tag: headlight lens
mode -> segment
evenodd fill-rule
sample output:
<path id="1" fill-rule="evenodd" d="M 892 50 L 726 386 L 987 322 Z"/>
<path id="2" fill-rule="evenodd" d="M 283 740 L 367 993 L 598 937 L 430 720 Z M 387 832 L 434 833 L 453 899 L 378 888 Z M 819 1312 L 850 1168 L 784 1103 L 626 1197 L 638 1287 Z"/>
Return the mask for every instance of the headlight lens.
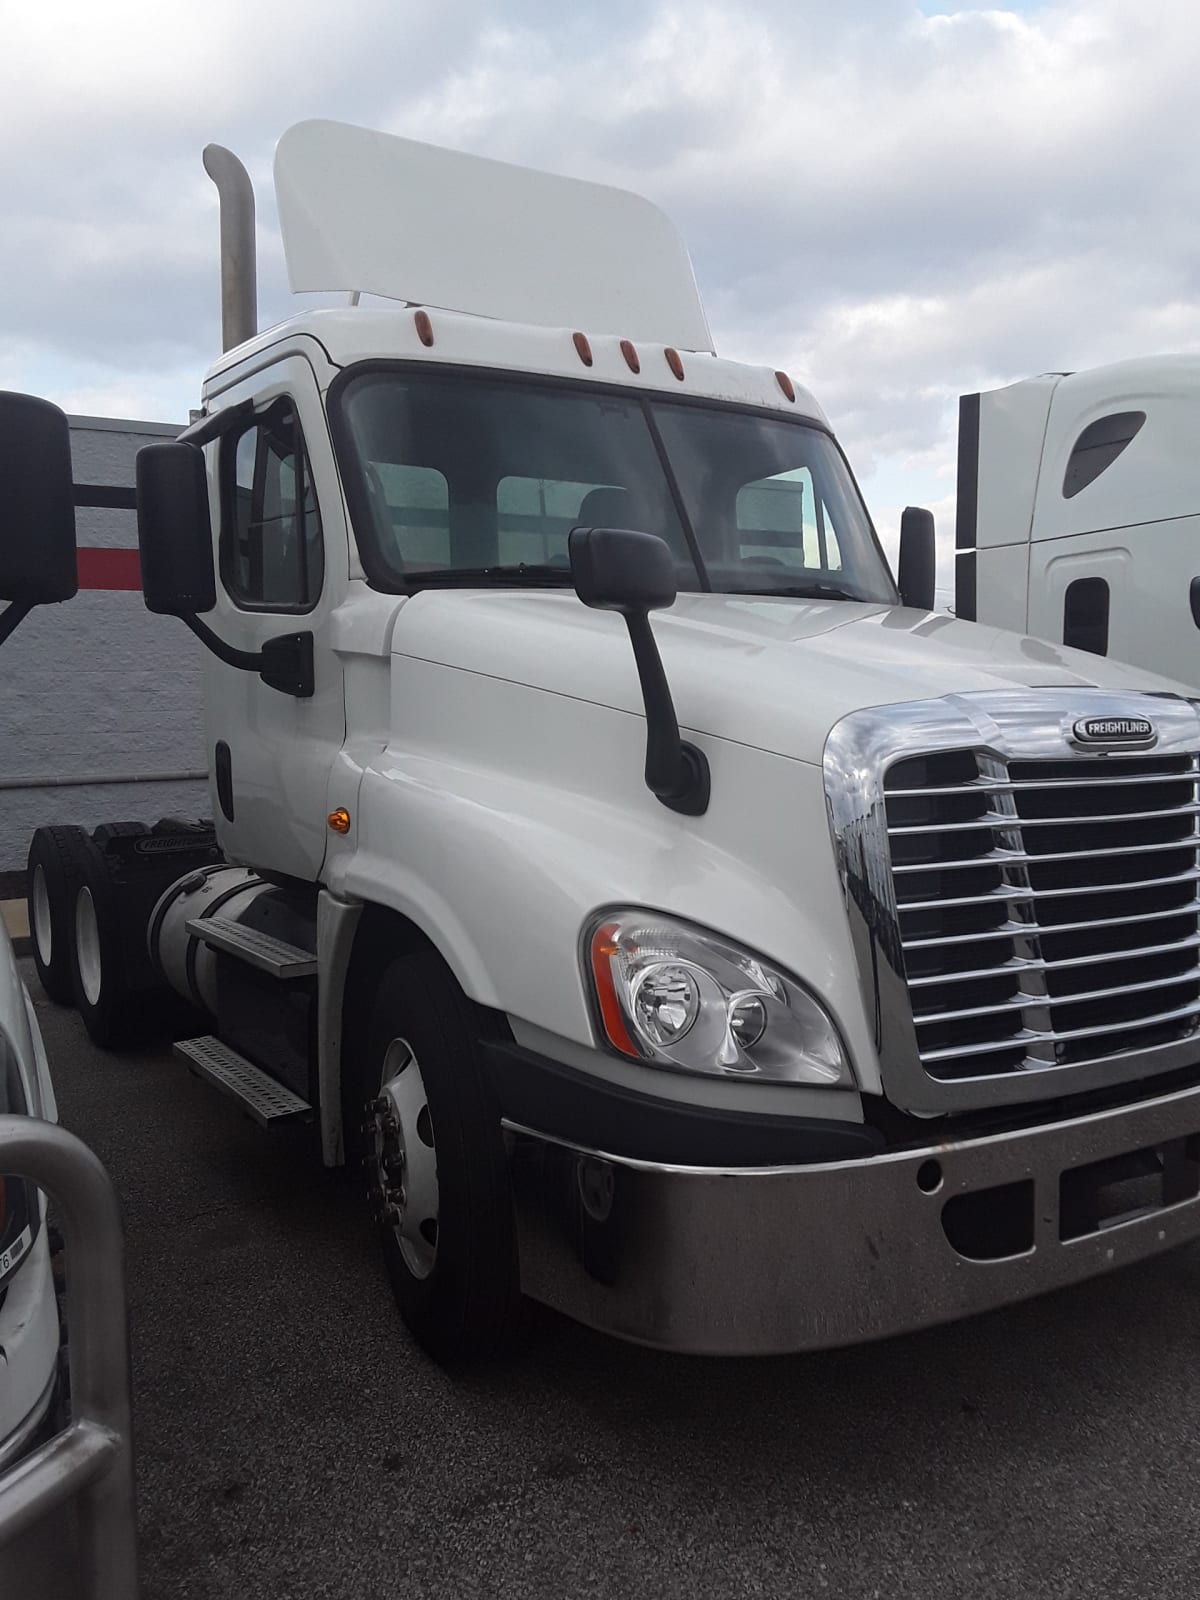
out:
<path id="1" fill-rule="evenodd" d="M 608 1042 L 626 1055 L 676 1070 L 734 1077 L 840 1087 L 853 1084 L 850 1067 L 833 1022 L 821 1005 L 792 978 L 757 956 L 704 931 L 667 918 L 631 911 L 605 914 L 589 931 L 587 950 L 598 1011 Z"/>

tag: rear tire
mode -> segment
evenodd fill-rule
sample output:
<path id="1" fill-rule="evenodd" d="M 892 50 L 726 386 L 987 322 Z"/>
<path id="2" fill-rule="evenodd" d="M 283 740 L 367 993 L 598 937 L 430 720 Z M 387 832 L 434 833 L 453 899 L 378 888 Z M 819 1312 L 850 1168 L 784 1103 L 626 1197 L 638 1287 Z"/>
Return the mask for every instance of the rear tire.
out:
<path id="1" fill-rule="evenodd" d="M 381 972 L 364 1031 L 343 1068 L 343 1110 L 347 1159 L 364 1171 L 382 1241 L 386 1268 L 397 1304 L 410 1331 L 435 1361 L 449 1364 L 510 1351 L 526 1328 L 526 1305 L 520 1293 L 513 1204 L 497 1105 L 485 1072 L 474 1009 L 437 953 L 422 951 L 393 959 Z"/>
<path id="2" fill-rule="evenodd" d="M 104 856 L 93 846 L 82 861 L 72 903 L 73 932 L 71 976 L 74 1001 L 92 1042 L 104 1048 L 112 1048 L 131 1038 L 140 1017 L 126 976 L 121 923 L 114 889 L 107 872 Z"/>
<path id="3" fill-rule="evenodd" d="M 51 1000 L 61 1005 L 72 1005 L 73 925 L 75 891 L 82 863 L 91 849 L 86 830 L 73 826 L 43 827 L 36 829 L 30 844 L 27 865 L 27 893 L 32 952 L 40 983 Z"/>

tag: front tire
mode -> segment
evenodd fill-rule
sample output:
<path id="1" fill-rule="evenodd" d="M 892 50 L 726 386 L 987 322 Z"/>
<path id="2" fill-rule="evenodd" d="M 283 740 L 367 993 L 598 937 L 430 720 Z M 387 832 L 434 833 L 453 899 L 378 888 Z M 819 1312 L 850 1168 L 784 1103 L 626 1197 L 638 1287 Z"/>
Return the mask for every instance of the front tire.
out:
<path id="1" fill-rule="evenodd" d="M 450 971 L 435 952 L 423 951 L 394 959 L 381 972 L 362 1038 L 343 1071 L 343 1110 L 348 1160 L 361 1160 L 382 1240 L 386 1268 L 397 1304 L 410 1331 L 433 1359 L 447 1364 L 510 1350 L 524 1327 L 512 1200 L 498 1108 L 488 1082 L 479 1043 L 477 1018 Z"/>

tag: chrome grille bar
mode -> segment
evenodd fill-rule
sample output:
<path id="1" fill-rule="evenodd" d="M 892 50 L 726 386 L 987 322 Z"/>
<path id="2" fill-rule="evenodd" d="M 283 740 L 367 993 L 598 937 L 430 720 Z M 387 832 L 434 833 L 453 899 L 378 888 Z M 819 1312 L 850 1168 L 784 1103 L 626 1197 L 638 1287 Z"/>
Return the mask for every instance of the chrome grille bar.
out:
<path id="1" fill-rule="evenodd" d="M 1200 814 L 1200 805 L 1193 804 L 1163 809 L 1128 813 L 1038 817 L 1023 817 L 1019 819 L 1022 828 L 1035 827 L 1104 826 L 1125 823 L 1178 818 Z M 889 837 L 920 835 L 940 836 L 946 833 L 977 831 L 983 829 L 1012 827 L 1013 817 L 1005 815 L 989 813 L 970 820 L 940 824 L 888 827 Z"/>
<path id="2" fill-rule="evenodd" d="M 940 910 L 949 907 L 980 905 L 989 901 L 1002 902 L 1016 900 L 1050 900 L 1075 896 L 1132 892 L 1147 889 L 1159 889 L 1200 880 L 1200 868 L 1189 868 L 1183 872 L 1168 876 L 1113 883 L 1101 882 L 1089 885 L 1058 888 L 1034 889 L 1019 885 L 1002 885 L 974 896 L 901 903 L 898 908 L 901 914 L 917 911 Z"/>
<path id="3" fill-rule="evenodd" d="M 937 1012 L 915 1012 L 915 1021 L 919 1028 L 942 1023 L 1003 1014 L 1007 1012 L 1025 1010 L 1034 998 L 1028 992 L 1021 992 L 1014 996 L 992 1005 Z M 1193 971 L 1142 982 L 1121 984 L 1120 994 L 1128 994 L 1187 985 L 1200 985 L 1200 976 L 1193 965 Z M 1051 1004 L 1057 1006 L 1073 1005 L 1112 998 L 1113 988 L 1102 988 L 1093 991 L 1047 996 L 1043 993 L 1036 996 L 1037 1003 L 1044 1003 L 1048 997 Z M 1042 963 L 1032 963 L 1027 970 L 1031 972 L 1043 972 L 1050 970 Z"/>
<path id="4" fill-rule="evenodd" d="M 975 981 L 1034 968 L 1048 972 L 1122 961 L 1156 955 L 1170 954 L 1192 948 L 1200 948 L 1200 933 L 1178 941 L 1048 961 L 1043 958 L 1026 958 L 1014 956 L 1007 961 L 991 967 L 960 972 L 954 971 L 942 972 L 927 976 L 909 976 L 909 989 L 956 982 Z"/>
<path id="5" fill-rule="evenodd" d="M 1088 860 L 1098 857 L 1118 857 L 1171 851 L 1178 852 L 1195 849 L 1195 840 L 1190 834 L 1163 843 L 1115 847 L 1083 847 L 1079 850 L 1033 853 L 997 848 L 974 856 L 895 865 L 892 870 L 897 875 L 948 871 L 992 865 L 1004 865 L 1018 863 L 1046 863 Z"/>
<path id="6" fill-rule="evenodd" d="M 991 1042 L 922 1051 L 922 1060 L 927 1063 L 1012 1050 L 1015 1045 L 1039 1043 L 1058 1043 L 1110 1034 L 1114 1031 L 1109 1025 L 1063 1030 L 1039 1030 L 1023 1029 L 1017 1034 Z M 1140 1017 L 1125 1030 L 1150 1027 L 1200 1017 L 1200 995 L 1186 1005 L 1166 1011 Z"/>
<path id="7" fill-rule="evenodd" d="M 887 790 L 889 799 L 968 795 L 973 793 L 984 795 L 995 792 L 1032 792 L 1059 789 L 1063 786 L 1060 780 L 1046 779 L 1018 781 L 1008 780 L 988 781 L 978 779 L 959 785 L 931 786 L 927 788 L 900 788 Z M 1186 774 L 1159 773 L 1148 775 L 1117 775 L 1101 777 L 1081 777 L 1072 780 L 1070 788 L 1116 788 L 1139 784 L 1163 784 L 1194 781 Z"/>

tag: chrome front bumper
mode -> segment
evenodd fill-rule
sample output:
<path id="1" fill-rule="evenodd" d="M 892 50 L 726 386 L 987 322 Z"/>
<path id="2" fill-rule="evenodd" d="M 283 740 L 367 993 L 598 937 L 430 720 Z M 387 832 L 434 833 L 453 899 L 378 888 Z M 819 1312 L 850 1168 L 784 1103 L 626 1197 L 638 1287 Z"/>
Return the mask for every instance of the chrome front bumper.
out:
<path id="1" fill-rule="evenodd" d="M 629 1340 L 665 1349 L 708 1354 L 770 1354 L 847 1345 L 926 1327 L 1031 1297 L 1150 1256 L 1200 1236 L 1200 1087 L 1034 1129 L 835 1164 L 749 1169 L 667 1166 L 609 1155 L 504 1122 L 517 1214 L 522 1288 L 527 1294 L 590 1326 Z M 1169 1170 L 1159 1201 L 1077 1236 L 1077 1210 L 1064 1209 L 1062 1177 L 1068 1173 L 1068 1197 L 1088 1183 L 1078 1169 L 1164 1146 Z M 1014 1247 L 982 1244 L 992 1259 L 979 1259 L 978 1219 L 986 1236 L 992 1212 L 1029 1231 Z M 1105 1166 L 1094 1177 L 1107 1187 L 1125 1176 Z M 962 1217 L 976 1218 L 963 1241 Z"/>

